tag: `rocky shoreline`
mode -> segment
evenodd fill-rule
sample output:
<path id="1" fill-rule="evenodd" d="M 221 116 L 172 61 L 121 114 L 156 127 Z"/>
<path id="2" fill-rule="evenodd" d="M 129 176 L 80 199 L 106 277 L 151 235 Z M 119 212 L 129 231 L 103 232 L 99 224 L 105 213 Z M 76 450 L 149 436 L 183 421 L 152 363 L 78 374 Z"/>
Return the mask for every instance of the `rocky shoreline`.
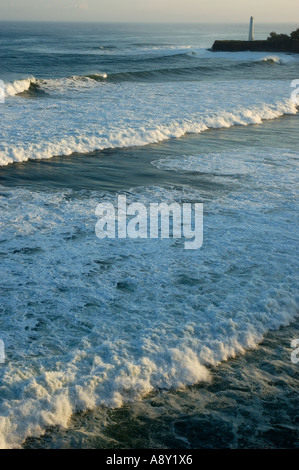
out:
<path id="1" fill-rule="evenodd" d="M 245 51 L 275 52 L 299 53 L 299 40 L 294 40 L 288 39 L 286 40 L 257 40 L 251 41 L 229 40 L 216 40 L 213 45 L 211 49 L 213 51 L 231 51 L 229 52 Z"/>

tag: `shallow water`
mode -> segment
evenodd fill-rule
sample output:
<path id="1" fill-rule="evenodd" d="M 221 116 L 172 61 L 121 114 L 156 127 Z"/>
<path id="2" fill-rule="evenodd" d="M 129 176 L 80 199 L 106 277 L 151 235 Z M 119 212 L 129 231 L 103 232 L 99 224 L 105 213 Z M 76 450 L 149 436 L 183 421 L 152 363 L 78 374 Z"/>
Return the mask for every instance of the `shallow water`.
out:
<path id="1" fill-rule="evenodd" d="M 180 391 L 161 391 L 153 393 L 141 401 L 125 405 L 121 409 L 111 410 L 102 408 L 74 416 L 66 430 L 54 428 L 38 439 L 28 439 L 25 444 L 25 448 L 58 448 L 137 449 L 219 449 L 223 448 L 240 449 L 298 448 L 298 366 L 290 362 L 290 338 L 298 337 L 298 325 L 293 325 L 268 334 L 256 350 L 248 351 L 246 355 L 231 359 L 213 370 L 213 383 L 193 386 Z"/>

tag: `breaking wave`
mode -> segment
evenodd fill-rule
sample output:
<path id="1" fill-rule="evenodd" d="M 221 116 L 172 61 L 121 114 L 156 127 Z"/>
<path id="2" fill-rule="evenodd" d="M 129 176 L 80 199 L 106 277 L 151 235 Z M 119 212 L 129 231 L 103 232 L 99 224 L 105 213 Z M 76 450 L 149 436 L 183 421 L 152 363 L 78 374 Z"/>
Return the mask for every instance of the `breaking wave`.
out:
<path id="1" fill-rule="evenodd" d="M 40 92 L 44 89 L 50 88 L 59 90 L 63 86 L 68 87 L 84 85 L 89 81 L 119 83 L 133 81 L 161 81 L 168 80 L 172 81 L 181 80 L 202 80 L 211 77 L 218 77 L 220 73 L 229 72 L 234 69 L 239 70 L 250 68 L 260 67 L 266 65 L 280 65 L 289 63 L 292 64 L 295 59 L 276 56 L 257 57 L 253 60 L 230 61 L 226 64 L 217 64 L 208 60 L 205 62 L 195 65 L 182 63 L 182 66 L 174 65 L 173 59 L 177 57 L 172 55 L 147 60 L 147 62 L 153 61 L 156 62 L 160 59 L 166 60 L 171 60 L 169 66 L 114 73 L 97 72 L 85 75 L 73 75 L 67 78 L 45 79 L 38 79 L 31 77 L 5 84 L 5 93 L 7 97 L 19 95 L 27 96 L 23 93 L 29 91 L 33 92 Z M 197 53 L 192 51 L 187 53 L 178 54 L 178 59 L 198 57 Z M 143 58 L 142 62 L 146 62 Z"/>
<path id="2" fill-rule="evenodd" d="M 10 83 L 6 83 L 5 86 L 5 95 L 8 97 L 17 95 L 29 90 L 32 85 L 36 85 L 36 79 L 33 77 L 29 78 L 28 78 L 20 80 L 16 80 Z"/>
<path id="3" fill-rule="evenodd" d="M 28 78 L 20 80 L 16 80 L 10 83 L 5 83 L 4 87 L 5 91 L 5 96 L 8 97 L 17 96 L 30 97 L 34 97 L 38 95 L 44 95 L 47 93 L 42 89 L 41 84 L 42 82 L 33 77 Z"/>
<path id="4" fill-rule="evenodd" d="M 77 136 L 71 135 L 67 136 L 62 140 L 40 141 L 37 143 L 29 143 L 22 146 L 6 145 L 3 142 L 0 154 L 0 166 L 6 165 L 11 163 L 28 161 L 30 159 L 48 159 L 54 156 L 70 155 L 73 153 L 86 153 L 98 150 L 113 148 L 126 148 L 136 146 L 143 146 L 148 144 L 157 143 L 172 138 L 178 138 L 189 133 L 200 133 L 213 128 L 226 128 L 238 125 L 260 124 L 265 120 L 275 119 L 288 114 L 295 114 L 299 111 L 294 103 L 289 100 L 273 105 L 268 105 L 249 107 L 233 111 L 235 112 L 224 111 L 215 115 L 215 113 L 208 113 L 195 120 L 186 120 L 182 122 L 171 121 L 169 124 L 161 124 L 151 125 L 148 129 L 144 126 L 135 128 L 127 126 L 124 128 L 119 128 L 115 131 L 105 129 L 101 132 L 100 128 L 92 135 L 82 135 Z"/>
<path id="5" fill-rule="evenodd" d="M 7 349 L 8 361 L 1 370 L 1 392 L 6 398 L 0 409 L 0 448 L 19 448 L 27 437 L 40 435 L 51 426 L 67 427 L 71 416 L 76 412 L 103 406 L 114 408 L 143 397 L 154 390 L 177 388 L 211 380 L 212 371 L 208 368 L 257 346 L 267 332 L 289 324 L 297 314 L 294 246 L 296 242 L 294 219 L 290 218 L 294 202 L 290 193 L 285 211 L 271 211 L 271 231 L 267 206 L 264 211 L 266 187 L 267 204 L 277 203 L 277 191 L 294 187 L 288 166 L 294 157 L 287 152 L 255 151 L 245 152 L 236 153 L 240 168 L 244 164 L 248 174 L 258 171 L 260 184 L 254 193 L 248 185 L 234 197 L 227 198 L 220 192 L 209 205 L 209 213 L 205 225 L 205 248 L 200 254 L 187 252 L 174 240 L 154 241 L 133 240 L 125 242 L 98 240 L 94 234 L 95 217 L 93 212 L 100 201 L 115 202 L 114 196 L 96 192 L 76 199 L 68 191 L 51 193 L 1 188 L 1 253 L 3 270 L 2 323 L 5 327 L 1 333 Z M 187 187 L 178 188 L 142 187 L 128 191 L 128 203 L 200 201 L 203 193 Z M 183 168 L 198 167 L 212 175 L 217 169 L 227 171 L 225 160 L 235 155 L 225 154 L 183 160 Z M 232 237 L 231 230 L 237 219 L 239 224 Z M 277 256 L 283 256 L 285 263 L 277 264 Z M 244 218 L 244 203 L 251 207 Z M 170 159 L 169 164 L 177 168 L 179 163 Z M 175 297 L 180 306 L 172 301 Z"/>

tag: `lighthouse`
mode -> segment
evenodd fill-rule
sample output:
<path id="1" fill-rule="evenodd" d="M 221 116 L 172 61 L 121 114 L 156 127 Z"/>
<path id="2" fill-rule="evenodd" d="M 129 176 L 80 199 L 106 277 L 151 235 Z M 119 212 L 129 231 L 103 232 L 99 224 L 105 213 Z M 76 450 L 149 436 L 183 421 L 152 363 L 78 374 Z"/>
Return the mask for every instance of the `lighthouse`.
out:
<path id="1" fill-rule="evenodd" d="M 247 40 L 252 41 L 254 40 L 254 18 L 252 15 L 250 19 L 249 34 L 249 39 Z"/>

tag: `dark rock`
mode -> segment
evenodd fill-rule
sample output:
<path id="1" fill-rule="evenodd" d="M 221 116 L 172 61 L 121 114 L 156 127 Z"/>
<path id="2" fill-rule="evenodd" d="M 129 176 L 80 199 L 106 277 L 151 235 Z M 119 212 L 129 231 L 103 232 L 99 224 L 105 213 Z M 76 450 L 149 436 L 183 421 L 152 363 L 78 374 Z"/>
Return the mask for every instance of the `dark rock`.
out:
<path id="1" fill-rule="evenodd" d="M 267 40 L 244 41 L 234 40 L 216 40 L 213 45 L 211 51 L 228 51 L 232 52 L 243 51 L 250 51 L 273 52 L 278 52 L 299 53 L 299 40 L 294 40 L 288 37 L 282 39 L 282 38 Z"/>

